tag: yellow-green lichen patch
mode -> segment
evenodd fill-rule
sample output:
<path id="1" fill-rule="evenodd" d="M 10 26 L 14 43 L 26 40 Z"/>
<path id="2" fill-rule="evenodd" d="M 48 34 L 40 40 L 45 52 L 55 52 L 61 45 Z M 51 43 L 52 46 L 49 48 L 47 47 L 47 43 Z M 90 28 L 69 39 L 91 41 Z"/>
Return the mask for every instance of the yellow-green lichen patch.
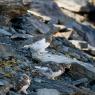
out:
<path id="1" fill-rule="evenodd" d="M 10 66 L 8 67 L 16 65 L 16 60 L 14 59 L 12 60 L 6 60 L 0 61 L 0 68 L 5 68 L 3 67 Z"/>
<path id="2" fill-rule="evenodd" d="M 15 67 L 17 66 L 17 60 L 15 59 L 11 59 L 13 60 L 4 60 L 0 61 L 0 72 L 3 72 L 5 77 L 10 78 L 13 76 L 12 72 L 10 70 L 9 72 L 5 71 L 5 68 L 9 68 L 8 67 L 14 71 L 16 71 Z"/>
<path id="3" fill-rule="evenodd" d="M 12 77 L 12 73 L 8 72 L 9 73 L 5 73 L 4 76 L 8 78 L 11 78 Z"/>

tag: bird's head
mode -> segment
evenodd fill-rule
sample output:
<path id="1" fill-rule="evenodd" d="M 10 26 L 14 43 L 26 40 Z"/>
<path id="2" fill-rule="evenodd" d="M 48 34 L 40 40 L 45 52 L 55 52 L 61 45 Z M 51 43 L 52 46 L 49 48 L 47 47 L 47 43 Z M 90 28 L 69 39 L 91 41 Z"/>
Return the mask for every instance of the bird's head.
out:
<path id="1" fill-rule="evenodd" d="M 71 65 L 72 64 L 60 64 L 60 68 L 63 72 L 65 69 L 70 69 Z"/>
<path id="2" fill-rule="evenodd" d="M 29 76 L 25 74 L 23 74 L 21 78 L 21 79 L 26 80 L 30 80 Z"/>
<path id="3" fill-rule="evenodd" d="M 52 38 L 53 36 L 52 35 L 48 35 L 46 38 L 46 42 L 52 43 L 50 42 L 52 42 Z"/>

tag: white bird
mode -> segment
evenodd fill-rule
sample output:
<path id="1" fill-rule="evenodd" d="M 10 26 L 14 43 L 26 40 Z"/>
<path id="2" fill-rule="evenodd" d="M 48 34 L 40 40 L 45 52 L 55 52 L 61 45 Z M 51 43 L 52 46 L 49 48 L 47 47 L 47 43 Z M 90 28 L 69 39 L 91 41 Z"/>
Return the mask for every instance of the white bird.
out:
<path id="1" fill-rule="evenodd" d="M 37 51 L 41 52 L 45 52 L 45 50 L 50 44 L 48 41 L 47 43 L 45 38 L 44 38 L 38 41 L 33 44 L 32 44 L 31 48 Z"/>
<path id="2" fill-rule="evenodd" d="M 67 67 L 62 67 L 60 66 L 59 70 L 55 71 L 54 71 L 50 68 L 47 67 L 35 66 L 36 70 L 40 71 L 38 72 L 45 76 L 49 79 L 53 79 L 53 80 L 57 77 L 61 75 L 65 72 L 65 68 Z"/>
<path id="3" fill-rule="evenodd" d="M 45 35 L 45 37 L 40 36 L 36 37 L 36 39 L 40 39 L 32 44 L 26 45 L 25 44 L 24 48 L 30 48 L 37 52 L 48 52 L 46 50 L 47 46 L 48 48 L 52 40 L 52 35 Z"/>
<path id="4" fill-rule="evenodd" d="M 20 93 L 28 94 L 28 92 L 26 91 L 30 85 L 31 80 L 28 75 L 24 74 L 23 74 L 20 81 L 17 83 L 16 88 L 17 86 L 17 91 Z"/>

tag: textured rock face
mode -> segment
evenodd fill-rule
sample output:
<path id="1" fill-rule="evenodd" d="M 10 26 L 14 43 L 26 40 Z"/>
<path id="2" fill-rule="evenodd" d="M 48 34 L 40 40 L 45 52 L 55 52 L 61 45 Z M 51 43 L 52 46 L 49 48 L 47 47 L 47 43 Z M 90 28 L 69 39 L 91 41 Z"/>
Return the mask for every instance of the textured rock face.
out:
<path id="1" fill-rule="evenodd" d="M 16 5 L 21 4 L 26 4 L 31 2 L 33 0 L 0 0 L 0 4 L 16 4 L 14 5 L 18 4 Z"/>
<path id="2" fill-rule="evenodd" d="M 0 95 L 6 95 L 6 94 L 9 90 L 11 86 L 10 83 L 9 84 L 7 80 L 4 80 L 0 79 Z"/>
<path id="3" fill-rule="evenodd" d="M 15 4 L 20 2 L 22 0 L 0 0 L 0 4 Z"/>
<path id="4" fill-rule="evenodd" d="M 88 0 L 91 4 L 95 6 L 95 0 Z"/>
<path id="5" fill-rule="evenodd" d="M 6 44 L 2 43 L 0 43 L 0 57 L 6 57 L 16 55 L 12 52 L 14 51 L 11 46 L 11 45 Z"/>
<path id="6" fill-rule="evenodd" d="M 32 2 L 32 0 L 22 0 L 23 5 L 24 4 L 27 4 Z"/>
<path id="7" fill-rule="evenodd" d="M 80 13 L 76 13 L 79 12 L 88 12 L 92 9 L 89 7 L 89 3 L 88 0 L 0 0 L 0 95 L 24 95 L 13 90 L 16 90 L 16 85 L 19 80 L 19 77 L 24 73 L 28 75 L 31 79 L 31 83 L 29 87 L 29 89 L 27 89 L 28 95 L 95 95 L 95 81 L 90 86 L 90 81 L 95 80 L 95 68 L 95 64 L 93 59 L 95 55 L 95 40 L 94 42 L 95 36 L 95 29 L 89 26 L 92 24 L 84 23 L 82 22 L 86 20 L 85 16 Z M 7 24 L 4 20 L 10 20 L 10 25 L 8 26 L 4 25 Z M 30 5 L 28 10 L 25 6 L 29 3 Z M 52 42 L 48 35 L 47 34 L 54 37 L 52 37 Z M 1 80 L 5 80 L 9 83 L 8 85 L 3 81 Z M 93 6 L 94 4 L 94 0 L 90 1 Z M 13 88 L 12 88 L 8 86 L 12 84 Z M 82 51 L 86 48 L 87 52 Z M 89 88 L 91 87 L 92 87 L 94 91 L 93 91 Z M 85 89 L 81 88 L 83 86 Z M 89 14 L 87 13 L 82 13 L 85 14 Z M 89 49 L 90 55 L 88 52 Z M 48 68 L 47 70 L 44 68 Z M 91 90 L 89 90 L 86 88 L 88 88 Z M 52 71 L 49 73 L 47 72 Z"/>
<path id="8" fill-rule="evenodd" d="M 44 88 L 42 89 L 38 89 L 37 94 L 38 95 L 60 95 L 60 93 L 55 89 L 48 89 Z"/>
<path id="9" fill-rule="evenodd" d="M 89 6 L 89 2 L 86 0 L 69 0 L 69 3 L 68 0 L 55 0 L 59 7 L 62 7 L 68 10 L 76 12 L 88 12 L 92 10 Z M 93 3 L 93 1 L 90 2 Z"/>

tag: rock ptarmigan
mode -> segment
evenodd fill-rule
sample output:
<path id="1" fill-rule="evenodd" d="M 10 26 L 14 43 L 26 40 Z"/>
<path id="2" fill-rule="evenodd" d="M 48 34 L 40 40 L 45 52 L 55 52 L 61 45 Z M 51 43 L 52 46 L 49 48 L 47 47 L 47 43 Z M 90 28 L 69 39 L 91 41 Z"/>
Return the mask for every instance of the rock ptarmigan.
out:
<path id="1" fill-rule="evenodd" d="M 16 88 L 19 93 L 23 93 L 27 95 L 29 93 L 26 91 L 30 85 L 31 80 L 28 75 L 24 74 L 23 74 L 20 81 L 17 83 Z"/>
<path id="2" fill-rule="evenodd" d="M 61 64 L 58 69 L 59 70 L 54 71 L 50 68 L 49 67 L 35 66 L 35 69 L 39 71 L 38 72 L 45 76 L 49 79 L 51 79 L 55 80 L 56 77 L 57 79 L 57 77 L 62 75 L 65 71 L 66 68 L 70 68 L 71 67 Z"/>
<path id="3" fill-rule="evenodd" d="M 34 44 L 25 45 L 24 48 L 30 48 L 36 52 L 43 52 L 41 53 L 46 52 L 48 52 L 46 50 L 47 46 L 48 48 L 52 40 L 52 35 L 46 35 L 44 36 L 40 36 L 36 37 L 36 40 L 38 40 L 32 43 Z"/>

